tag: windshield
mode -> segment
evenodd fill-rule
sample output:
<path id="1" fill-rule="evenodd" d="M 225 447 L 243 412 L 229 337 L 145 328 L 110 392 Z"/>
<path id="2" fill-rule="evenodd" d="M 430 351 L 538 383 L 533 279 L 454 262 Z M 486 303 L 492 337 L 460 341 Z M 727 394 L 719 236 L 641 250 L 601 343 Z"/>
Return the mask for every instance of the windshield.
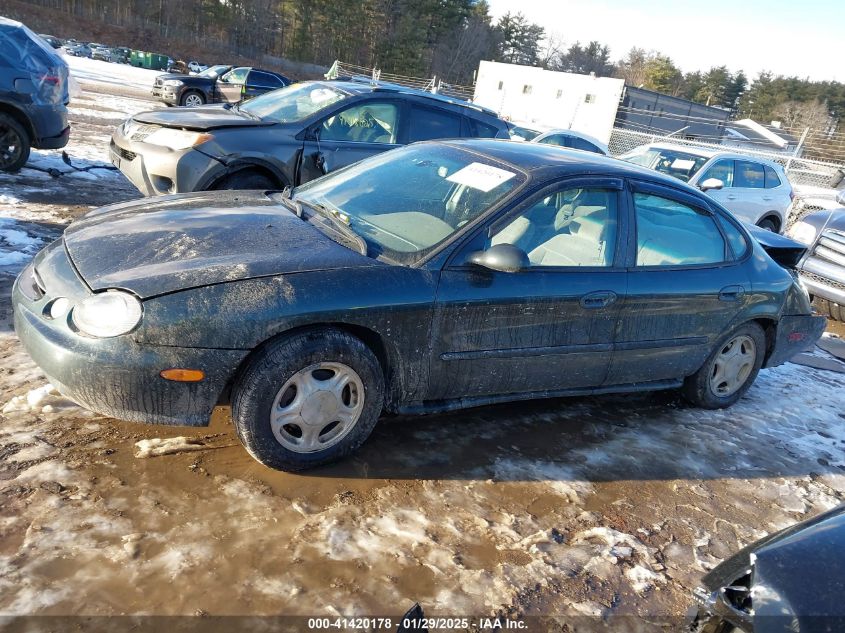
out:
<path id="1" fill-rule="evenodd" d="M 677 150 L 656 148 L 645 146 L 636 149 L 620 157 L 625 161 L 651 169 L 674 177 L 686 182 L 708 161 L 710 157 L 697 155 Z"/>
<path id="2" fill-rule="evenodd" d="M 347 97 L 347 93 L 341 91 L 322 83 L 304 83 L 294 85 L 267 93 L 253 99 L 241 106 L 241 110 L 248 112 L 261 118 L 283 123 L 299 122 L 334 103 Z"/>
<path id="3" fill-rule="evenodd" d="M 223 65 L 215 65 L 217 66 L 212 66 L 201 72 L 197 76 L 201 77 L 214 78 L 218 76 L 222 73 L 227 71 L 230 67 Z"/>
<path id="4" fill-rule="evenodd" d="M 389 151 L 297 188 L 294 193 L 294 199 L 316 208 L 321 208 L 344 222 L 367 243 L 369 256 L 381 256 L 399 263 L 414 263 L 505 198 L 525 180 L 524 175 L 513 167 L 464 150 L 439 144 L 420 144 Z"/>

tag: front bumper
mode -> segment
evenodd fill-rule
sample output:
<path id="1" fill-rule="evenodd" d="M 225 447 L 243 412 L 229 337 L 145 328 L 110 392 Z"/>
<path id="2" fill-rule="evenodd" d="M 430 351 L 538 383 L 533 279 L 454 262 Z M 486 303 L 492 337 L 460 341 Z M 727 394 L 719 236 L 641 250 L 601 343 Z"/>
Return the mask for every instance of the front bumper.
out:
<path id="1" fill-rule="evenodd" d="M 48 256 L 36 258 L 36 267 L 46 287 L 46 295 L 34 301 L 23 293 L 21 287 L 30 268 L 25 269 L 15 283 L 12 296 L 15 331 L 29 354 L 59 391 L 86 408 L 104 415 L 136 422 L 198 426 L 207 426 L 212 411 L 225 392 L 230 379 L 249 351 L 141 345 L 134 340 L 132 334 L 106 339 L 88 337 L 75 332 L 68 316 L 53 320 L 44 316 L 45 307 L 57 296 L 66 296 L 73 302 L 88 294 L 87 287 L 67 269 L 56 274 L 50 265 L 68 263 L 60 240 L 47 248 Z M 169 381 L 160 377 L 159 371 L 173 367 L 203 369 L 206 378 L 195 384 Z"/>
<path id="2" fill-rule="evenodd" d="M 162 195 L 174 193 L 186 193 L 204 190 L 213 180 L 216 174 L 225 172 L 225 167 L 218 161 L 195 149 L 175 150 L 130 139 L 124 136 L 119 128 L 114 132 L 110 145 L 110 160 L 133 184 L 144 196 Z"/>
<path id="3" fill-rule="evenodd" d="M 164 86 L 154 86 L 151 92 L 153 98 L 172 105 L 179 105 L 181 96 L 181 89 Z"/>
<path id="4" fill-rule="evenodd" d="M 763 367 L 773 367 L 785 363 L 797 354 L 812 348 L 821 336 L 826 327 L 827 321 L 825 317 L 814 315 L 799 315 L 795 316 L 782 316 L 778 324 L 774 344 Z"/>

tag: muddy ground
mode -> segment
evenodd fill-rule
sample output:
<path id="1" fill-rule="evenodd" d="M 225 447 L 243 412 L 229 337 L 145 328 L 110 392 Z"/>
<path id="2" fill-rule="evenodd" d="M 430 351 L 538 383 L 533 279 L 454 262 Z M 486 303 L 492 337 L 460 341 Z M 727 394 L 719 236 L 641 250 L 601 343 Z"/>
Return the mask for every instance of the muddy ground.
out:
<path id="1" fill-rule="evenodd" d="M 429 615 L 556 616 L 542 627 L 578 630 L 576 623 L 623 615 L 638 616 L 636 629 L 678 628 L 699 577 L 728 555 L 761 536 L 842 503 L 845 492 L 845 373 L 793 364 L 763 371 L 748 395 L 730 411 L 706 412 L 690 408 L 673 393 L 565 399 L 482 408 L 448 415 L 383 419 L 362 451 L 343 463 L 297 475 L 270 471 L 252 460 L 238 444 L 227 409 L 218 409 L 209 428 L 189 429 L 131 424 L 87 413 L 54 392 L 23 350 L 11 329 L 8 296 L 13 275 L 26 262 L 24 256 L 0 272 L 0 615 L 398 615 L 418 601 Z M 28 258 L 88 208 L 139 196 L 120 174 L 98 169 L 54 177 L 27 168 L 16 176 L 0 176 L 0 226 L 27 234 L 22 251 Z M 125 115 L 155 104 L 86 84 L 70 112 L 75 129 L 67 152 L 80 167 L 106 162 L 109 131 Z M 178 452 L 146 457 L 142 440 L 179 437 Z M 57 166 L 58 151 L 35 154 L 33 165 Z M 837 368 L 832 356 L 817 348 L 809 363 Z"/>

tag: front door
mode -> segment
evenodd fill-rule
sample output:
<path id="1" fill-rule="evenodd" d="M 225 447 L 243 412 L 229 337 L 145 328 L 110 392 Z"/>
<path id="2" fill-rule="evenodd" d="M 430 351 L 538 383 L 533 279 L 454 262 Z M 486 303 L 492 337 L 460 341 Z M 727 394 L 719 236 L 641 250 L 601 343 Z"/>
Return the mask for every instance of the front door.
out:
<path id="1" fill-rule="evenodd" d="M 701 201 L 671 189 L 642 183 L 633 183 L 633 203 L 636 231 L 635 253 L 630 254 L 627 295 L 621 309 L 613 359 L 607 383 L 617 385 L 680 379 L 695 372 L 704 362 L 718 339 L 746 306 L 751 296 L 750 283 L 725 239 L 724 219 L 720 219 Z"/>
<path id="2" fill-rule="evenodd" d="M 378 100 L 359 101 L 334 112 L 307 131 L 300 160 L 298 184 L 304 183 L 373 155 L 399 146 L 399 133 L 401 121 L 402 103 L 396 100 Z"/>
<path id="3" fill-rule="evenodd" d="M 617 238 L 625 233 L 625 214 L 621 212 L 621 180 L 594 178 L 584 182 L 568 181 L 535 195 L 513 212 L 484 228 L 452 257 L 441 275 L 435 308 L 431 381 L 428 397 L 433 400 L 526 393 L 577 391 L 602 385 L 609 367 L 618 312 L 626 291 L 626 272 L 622 266 L 624 241 Z M 527 255 L 527 265 L 519 272 L 499 272 L 467 262 L 470 254 L 502 244 L 515 246 Z"/>
<path id="4" fill-rule="evenodd" d="M 249 69 L 246 67 L 239 67 L 231 70 L 223 75 L 217 80 L 215 88 L 216 97 L 216 101 L 227 103 L 236 103 L 242 100 L 243 96 L 243 91 Z"/>

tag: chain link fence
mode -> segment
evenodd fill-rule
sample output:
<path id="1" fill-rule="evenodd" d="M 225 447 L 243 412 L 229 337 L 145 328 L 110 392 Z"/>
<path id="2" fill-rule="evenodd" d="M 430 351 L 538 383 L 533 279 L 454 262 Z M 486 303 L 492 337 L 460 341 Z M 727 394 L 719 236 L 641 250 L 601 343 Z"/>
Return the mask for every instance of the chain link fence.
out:
<path id="1" fill-rule="evenodd" d="M 618 156 L 645 144 L 656 142 L 668 142 L 673 144 L 718 151 L 727 151 L 770 160 L 780 164 L 784 167 L 792 186 L 808 186 L 826 188 L 834 188 L 841 183 L 845 174 L 845 164 L 812 160 L 787 155 L 726 146 L 687 139 L 650 134 L 622 128 L 614 128 L 608 145 L 611 155 Z"/>
<path id="2" fill-rule="evenodd" d="M 454 98 L 470 100 L 474 97 L 474 87 L 447 83 L 435 76 L 430 78 L 419 78 L 383 72 L 381 69 L 365 67 L 347 63 L 337 60 L 325 75 L 327 79 L 352 78 L 387 82 Z"/>

